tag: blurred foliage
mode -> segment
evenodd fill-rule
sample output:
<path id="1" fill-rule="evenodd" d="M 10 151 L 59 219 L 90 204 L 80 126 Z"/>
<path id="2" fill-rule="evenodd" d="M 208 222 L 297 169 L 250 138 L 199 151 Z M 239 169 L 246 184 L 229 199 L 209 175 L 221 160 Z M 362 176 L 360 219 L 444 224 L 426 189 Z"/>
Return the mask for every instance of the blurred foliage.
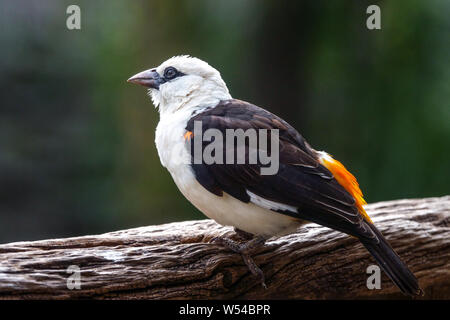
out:
<path id="1" fill-rule="evenodd" d="M 200 219 L 204 216 L 184 199 L 159 161 L 153 140 L 158 116 L 143 88 L 127 84 L 124 80 L 137 72 L 157 65 L 173 55 L 188 54 L 204 59 L 220 71 L 233 96 L 262 106 L 290 121 L 317 150 L 326 150 L 344 163 L 358 178 L 368 202 L 400 198 L 437 196 L 449 193 L 450 135 L 450 2 L 437 0 L 379 1 L 217 1 L 131 1 L 121 0 L 109 1 L 3 0 L 0 4 L 0 93 L 0 242 L 90 234 L 137 226 L 189 219 Z M 366 28 L 366 6 L 375 3 L 381 7 L 382 30 L 371 31 Z M 69 31 L 66 27 L 66 9 L 71 3 L 81 6 L 82 30 Z"/>

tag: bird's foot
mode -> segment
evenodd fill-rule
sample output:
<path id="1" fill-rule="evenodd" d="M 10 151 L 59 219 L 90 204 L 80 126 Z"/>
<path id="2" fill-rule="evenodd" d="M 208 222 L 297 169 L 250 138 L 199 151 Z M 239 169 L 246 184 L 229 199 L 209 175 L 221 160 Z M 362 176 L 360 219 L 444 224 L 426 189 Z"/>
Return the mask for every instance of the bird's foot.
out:
<path id="1" fill-rule="evenodd" d="M 254 235 L 245 231 L 241 230 L 237 228 L 234 228 L 234 230 L 238 237 L 244 240 L 250 240 L 254 238 Z"/>
<path id="2" fill-rule="evenodd" d="M 245 263 L 248 267 L 251 273 L 259 279 L 263 287 L 267 289 L 265 282 L 265 277 L 263 272 L 254 261 L 251 256 L 251 252 L 265 244 L 265 238 L 258 236 L 244 243 L 240 243 L 231 239 L 223 237 L 215 237 L 210 241 L 214 243 L 219 243 L 229 249 L 241 255 Z M 241 234 L 237 233 L 242 237 L 245 236 L 247 239 L 250 234 L 245 232 L 246 234 Z M 238 229 L 235 229 L 241 231 L 239 232 L 244 232 Z"/>

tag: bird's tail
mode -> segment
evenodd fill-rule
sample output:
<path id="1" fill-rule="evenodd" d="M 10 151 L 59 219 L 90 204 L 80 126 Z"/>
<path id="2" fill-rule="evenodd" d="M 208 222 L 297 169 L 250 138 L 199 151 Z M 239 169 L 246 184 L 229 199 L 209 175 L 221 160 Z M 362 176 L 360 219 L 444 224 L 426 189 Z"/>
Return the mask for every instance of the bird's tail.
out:
<path id="1" fill-rule="evenodd" d="M 376 260 L 381 268 L 398 287 L 403 293 L 411 296 L 418 295 L 423 295 L 423 292 L 419 286 L 417 278 L 414 275 L 393 249 L 378 229 L 372 223 L 366 223 L 376 235 L 379 240 L 378 242 L 370 241 L 366 239 L 360 239 L 363 244 Z"/>

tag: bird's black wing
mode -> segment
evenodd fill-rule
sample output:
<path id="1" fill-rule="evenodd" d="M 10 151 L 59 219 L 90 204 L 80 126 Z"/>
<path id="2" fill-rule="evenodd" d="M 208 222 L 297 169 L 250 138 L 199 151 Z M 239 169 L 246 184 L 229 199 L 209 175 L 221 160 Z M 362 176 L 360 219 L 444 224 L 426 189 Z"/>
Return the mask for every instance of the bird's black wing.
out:
<path id="1" fill-rule="evenodd" d="M 219 129 L 226 138 L 226 129 L 279 129 L 279 168 L 278 173 L 271 175 L 261 175 L 262 163 L 252 164 L 219 164 L 191 163 L 192 168 L 199 183 L 209 191 L 220 197 L 224 192 L 246 203 L 252 201 L 248 191 L 264 199 L 287 205 L 276 211 L 293 217 L 310 221 L 362 238 L 376 240 L 374 233 L 367 227 L 367 223 L 356 207 L 355 200 L 338 181 L 334 178 L 332 173 L 319 162 L 317 152 L 311 148 L 299 133 L 285 121 L 269 112 L 254 105 L 238 100 L 233 99 L 220 102 L 216 107 L 195 115 L 189 120 L 186 128 L 187 132 L 194 132 L 194 121 L 200 121 L 203 133 L 208 129 Z M 192 157 L 193 155 L 195 142 L 190 144 Z M 203 148 L 210 142 L 203 141 Z M 194 135 L 191 142 L 200 137 Z"/>

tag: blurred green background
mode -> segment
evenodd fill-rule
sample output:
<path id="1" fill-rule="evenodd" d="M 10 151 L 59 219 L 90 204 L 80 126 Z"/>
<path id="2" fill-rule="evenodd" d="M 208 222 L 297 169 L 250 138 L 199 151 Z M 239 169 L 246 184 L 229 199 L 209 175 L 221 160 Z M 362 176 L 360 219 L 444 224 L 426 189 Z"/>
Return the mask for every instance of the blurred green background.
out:
<path id="1" fill-rule="evenodd" d="M 450 1 L 439 0 L 377 1 L 196 1 L 112 1 L 2 0 L 0 4 L 0 242 L 91 234 L 138 226 L 191 219 L 204 219 L 203 215 L 184 199 L 159 161 L 154 144 L 154 131 L 159 117 L 144 88 L 126 83 L 126 79 L 137 72 L 157 65 L 173 55 L 188 54 L 204 59 L 220 71 L 234 97 L 260 105 L 288 120 L 317 150 L 326 150 L 344 163 L 358 178 L 368 202 L 402 198 L 437 196 L 450 193 Z M 66 27 L 66 7 L 75 3 L 81 7 L 81 30 L 70 31 Z M 371 3 L 381 6 L 381 30 L 368 30 L 366 9 Z"/>

